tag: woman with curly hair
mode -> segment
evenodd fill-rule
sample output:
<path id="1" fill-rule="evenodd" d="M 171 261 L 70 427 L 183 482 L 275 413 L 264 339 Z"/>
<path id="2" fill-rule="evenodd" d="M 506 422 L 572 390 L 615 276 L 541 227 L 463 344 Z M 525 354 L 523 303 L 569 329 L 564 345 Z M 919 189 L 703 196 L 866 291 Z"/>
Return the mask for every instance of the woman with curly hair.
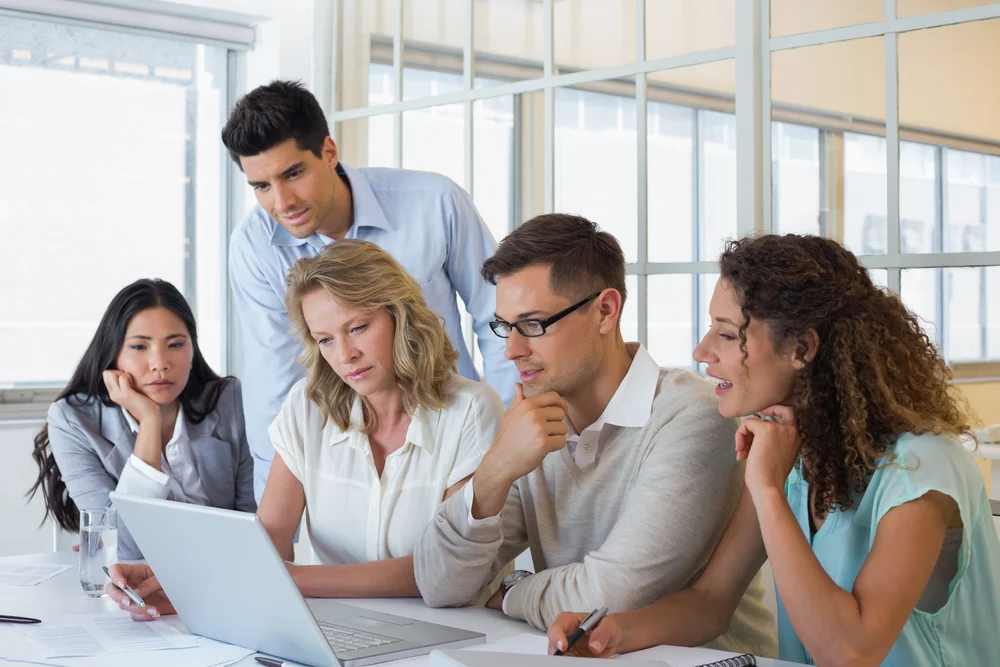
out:
<path id="1" fill-rule="evenodd" d="M 770 558 L 778 595 L 779 652 L 782 659 L 818 665 L 881 665 L 897 667 L 995 664 L 1000 651 L 1000 550 L 981 473 L 958 439 L 970 429 L 963 404 L 949 383 L 951 372 L 898 296 L 877 288 L 855 256 L 834 241 L 812 236 L 770 235 L 730 242 L 720 260 L 721 276 L 710 304 L 711 328 L 693 355 L 718 382 L 719 412 L 728 417 L 746 416 L 736 436 L 736 457 L 746 461 L 745 494 L 703 574 L 693 585 L 642 610 L 609 616 L 570 653 L 607 657 L 659 644 L 704 645 L 724 632 L 745 589 L 766 560 Z M 549 630 L 550 651 L 563 647 L 583 616 L 575 613 L 560 615 Z"/>
<path id="2" fill-rule="evenodd" d="M 304 348 L 301 358 L 307 375 L 292 387 L 269 431 L 276 453 L 257 513 L 280 555 L 292 561 L 294 537 L 303 517 L 317 565 L 287 565 L 302 595 L 314 597 L 418 597 L 412 556 L 417 540 L 432 519 L 439 504 L 460 489 L 472 475 L 497 433 L 504 408 L 499 395 L 487 384 L 466 379 L 455 373 L 457 355 L 440 320 L 427 306 L 416 281 L 386 252 L 370 242 L 348 239 L 329 245 L 316 257 L 298 260 L 287 275 L 286 307 Z M 109 587 L 108 594 L 139 621 L 174 611 L 146 565 L 116 565 L 111 571 L 114 582 L 131 584 L 148 602 L 144 609 L 133 608 L 119 587 Z"/>

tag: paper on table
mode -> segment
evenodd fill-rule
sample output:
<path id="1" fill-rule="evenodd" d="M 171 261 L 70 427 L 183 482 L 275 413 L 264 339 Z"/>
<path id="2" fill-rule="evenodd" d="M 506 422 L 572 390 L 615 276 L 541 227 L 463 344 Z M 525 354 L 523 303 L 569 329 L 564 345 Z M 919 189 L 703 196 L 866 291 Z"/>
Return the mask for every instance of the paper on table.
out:
<path id="1" fill-rule="evenodd" d="M 73 567 L 72 565 L 46 565 L 42 566 L 16 565 L 0 565 L 0 586 L 33 586 L 45 581 Z"/>
<path id="2" fill-rule="evenodd" d="M 80 656 L 105 655 L 136 651 L 150 651 L 190 647 L 197 645 L 193 637 L 182 633 L 163 621 L 141 622 L 133 621 L 127 613 L 117 611 L 103 613 L 69 616 L 33 626 L 26 626 L 21 630 L 29 643 L 46 659 Z"/>

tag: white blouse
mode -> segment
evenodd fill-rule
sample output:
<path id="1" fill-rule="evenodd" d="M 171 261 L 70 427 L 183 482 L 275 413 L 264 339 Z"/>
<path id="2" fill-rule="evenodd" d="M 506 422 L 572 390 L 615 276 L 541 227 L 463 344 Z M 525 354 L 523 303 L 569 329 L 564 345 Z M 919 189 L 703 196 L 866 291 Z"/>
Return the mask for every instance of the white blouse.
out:
<path id="1" fill-rule="evenodd" d="M 381 478 L 377 474 L 367 436 L 359 430 L 363 422 L 360 397 L 354 400 L 349 430 L 342 431 L 329 419 L 324 426 L 320 408 L 306 397 L 306 379 L 299 380 L 291 389 L 268 432 L 275 449 L 294 476 L 303 484 L 306 501 L 306 528 L 319 564 L 346 564 L 394 558 L 412 554 L 417 541 L 431 520 L 447 489 L 474 472 L 496 435 L 504 410 L 500 397 L 489 385 L 453 375 L 445 387 L 444 407 L 440 410 L 416 409 L 407 432 L 404 445 L 387 457 Z"/>

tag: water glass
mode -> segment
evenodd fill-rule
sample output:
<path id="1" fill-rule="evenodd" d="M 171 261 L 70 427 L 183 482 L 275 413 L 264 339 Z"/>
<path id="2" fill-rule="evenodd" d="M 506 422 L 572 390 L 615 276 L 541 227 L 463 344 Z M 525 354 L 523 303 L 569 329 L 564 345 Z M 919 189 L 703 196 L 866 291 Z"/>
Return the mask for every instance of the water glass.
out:
<path id="1" fill-rule="evenodd" d="M 79 568 L 81 587 L 88 596 L 97 597 L 104 595 L 104 588 L 109 579 L 102 566 L 109 567 L 118 561 L 117 541 L 118 521 L 116 509 L 106 507 L 95 509 L 84 509 L 80 511 L 80 535 Z"/>

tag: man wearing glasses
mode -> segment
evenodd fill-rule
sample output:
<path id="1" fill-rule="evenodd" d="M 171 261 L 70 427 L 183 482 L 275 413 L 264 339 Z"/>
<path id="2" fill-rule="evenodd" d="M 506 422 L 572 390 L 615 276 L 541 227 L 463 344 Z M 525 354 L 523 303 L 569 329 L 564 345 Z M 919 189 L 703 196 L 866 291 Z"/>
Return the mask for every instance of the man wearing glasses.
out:
<path id="1" fill-rule="evenodd" d="M 516 571 L 508 575 L 487 605 L 544 630 L 562 610 L 608 607 L 615 612 L 642 607 L 693 582 L 706 564 L 734 510 L 743 487 L 743 467 L 732 454 L 736 424 L 719 415 L 713 385 L 687 370 L 660 369 L 641 343 L 624 343 L 619 325 L 625 296 L 625 258 L 615 238 L 584 218 L 551 213 L 528 221 L 508 236 L 482 268 L 483 278 L 497 286 L 496 318 L 490 326 L 506 343 L 506 356 L 516 364 L 521 380 L 496 438 L 469 484 L 442 505 L 414 552 L 417 585 L 430 606 L 471 605 L 504 566 L 529 547 L 536 572 Z M 774 619 L 764 606 L 759 575 L 740 604 L 729 630 L 715 644 L 721 649 L 775 655 Z"/>

